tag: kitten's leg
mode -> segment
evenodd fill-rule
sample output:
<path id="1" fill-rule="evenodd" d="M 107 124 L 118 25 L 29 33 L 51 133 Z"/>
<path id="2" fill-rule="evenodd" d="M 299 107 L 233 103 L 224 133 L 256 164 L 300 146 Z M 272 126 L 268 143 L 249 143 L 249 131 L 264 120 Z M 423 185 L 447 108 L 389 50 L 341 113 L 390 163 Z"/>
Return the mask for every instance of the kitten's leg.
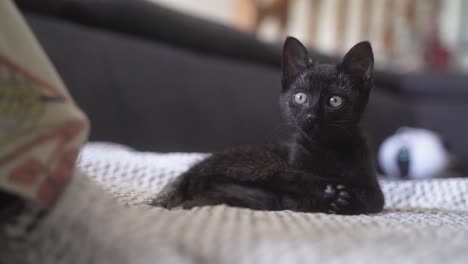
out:
<path id="1" fill-rule="evenodd" d="M 244 186 L 240 183 L 238 178 L 231 178 L 223 176 L 213 177 L 209 177 L 205 175 L 200 175 L 193 171 L 190 171 L 183 174 L 167 185 L 163 189 L 151 203 L 151 205 L 169 209 L 181 206 L 185 208 L 190 208 L 195 206 L 199 206 L 225 204 L 232 206 L 263 210 L 278 210 L 280 207 L 277 197 L 273 194 L 259 188 Z M 213 179 L 223 179 L 222 183 Z"/>
<path id="2" fill-rule="evenodd" d="M 301 171 L 291 170 L 289 171 L 274 171 L 270 173 L 262 172 L 261 177 L 235 177 L 236 174 L 232 172 L 221 177 L 202 176 L 194 172 L 189 172 L 182 175 L 165 187 L 151 204 L 155 206 L 170 208 L 181 206 L 188 208 L 199 206 L 223 204 L 260 210 L 273 210 L 288 209 L 297 211 L 345 214 L 375 213 L 382 210 L 383 202 L 383 195 L 378 185 L 371 188 L 356 187 L 352 185 L 335 178 L 320 177 Z M 272 194 L 285 197 L 279 202 L 271 197 Z M 244 185 L 255 186 L 262 186 L 262 189 L 248 187 Z M 346 190 L 341 189 L 337 186 L 344 186 Z M 249 191 L 251 195 L 246 195 Z"/>
<path id="3" fill-rule="evenodd" d="M 250 177 L 240 177 L 237 175 L 246 175 L 250 172 L 244 170 L 237 173 L 234 171 L 216 176 L 208 175 L 203 175 L 193 172 L 191 176 L 187 174 L 183 175 L 186 179 L 185 184 L 175 184 L 169 187 L 166 187 L 161 196 L 153 204 L 170 208 L 177 206 L 174 202 L 167 202 L 168 200 L 177 202 L 188 201 L 186 207 L 200 206 L 218 204 L 227 204 L 232 206 L 245 207 L 260 210 L 282 210 L 286 209 L 298 211 L 311 212 L 327 212 L 330 210 L 329 201 L 323 194 L 325 189 L 328 184 L 338 184 L 338 180 L 331 178 L 319 177 L 309 173 L 297 170 L 284 170 L 280 171 L 273 169 L 269 172 L 268 168 L 258 173 L 252 170 Z M 210 193 L 215 188 L 222 193 Z M 185 193 L 185 197 L 180 194 Z"/>
<path id="4" fill-rule="evenodd" d="M 255 188 L 247 188 L 246 185 L 251 186 L 264 186 L 269 185 L 273 186 L 280 185 L 284 185 L 283 182 L 277 184 L 275 180 L 278 177 L 271 177 L 272 173 L 262 172 L 262 176 L 243 177 L 238 175 L 249 175 L 249 171 L 244 170 L 239 172 L 233 171 L 226 173 L 226 171 L 210 171 L 208 175 L 196 166 L 178 177 L 173 181 L 167 185 L 159 192 L 154 200 L 149 204 L 151 205 L 170 209 L 176 207 L 180 206 L 186 201 L 190 200 L 197 195 L 207 192 L 215 187 L 219 189 L 222 185 L 226 192 L 223 196 L 234 197 L 236 192 L 241 193 L 237 188 L 243 188 L 244 195 L 249 190 L 251 194 Z M 235 200 L 243 201 L 241 200 L 251 198 L 250 204 L 244 205 L 239 205 L 239 201 L 235 206 L 239 206 L 253 208 L 253 207 L 260 208 L 261 206 L 255 205 L 255 200 L 273 200 L 270 198 L 268 199 L 264 198 L 268 195 L 258 195 L 260 192 L 256 195 L 244 196 L 241 197 L 237 196 Z M 221 199 L 221 197 L 205 197 L 199 201 L 204 201 L 209 198 L 210 200 Z M 268 190 L 277 193 L 275 188 L 268 188 Z M 223 200 L 227 197 L 222 197 L 223 201 L 218 204 L 227 202 Z M 286 177 L 287 181 L 291 181 L 291 177 Z M 250 173 L 254 174 L 257 172 L 253 171 Z M 296 187 L 290 186 L 291 188 L 296 189 Z"/>
<path id="5" fill-rule="evenodd" d="M 296 170 L 289 170 L 277 171 L 273 170 L 269 173 L 264 170 L 259 177 L 253 176 L 254 177 L 233 178 L 230 180 L 235 181 L 240 185 L 261 186 L 266 190 L 277 195 L 280 201 L 278 206 L 274 206 L 275 209 L 269 208 L 262 208 L 266 210 L 289 210 L 307 212 L 321 212 L 328 213 L 330 209 L 330 199 L 323 194 L 327 185 L 340 183 L 338 179 L 332 178 L 320 177 L 307 172 Z"/>
<path id="6" fill-rule="evenodd" d="M 189 200 L 182 202 L 180 206 L 184 209 L 190 209 L 196 207 L 209 206 L 213 206 L 223 204 L 222 202 L 218 201 L 216 201 L 208 197 L 201 196 L 197 196 Z"/>
<path id="7" fill-rule="evenodd" d="M 219 184 L 210 189 L 195 195 L 188 200 L 182 203 L 182 207 L 186 209 L 198 206 L 205 206 L 225 204 L 230 206 L 248 208 L 258 210 L 278 210 L 282 209 L 281 204 L 276 195 L 260 189 L 234 184 Z"/>
<path id="8" fill-rule="evenodd" d="M 252 177 L 234 178 L 232 180 L 244 185 L 252 185 L 261 186 L 270 191 L 276 193 L 281 193 L 301 196 L 306 195 L 315 196 L 318 198 L 323 198 L 323 192 L 328 184 L 339 184 L 340 180 L 335 178 L 323 177 L 318 176 L 311 173 L 298 170 L 272 170 L 271 172 L 263 171 L 260 176 L 253 175 Z"/>
<path id="9" fill-rule="evenodd" d="M 298 211 L 331 213 L 344 214 L 352 214 L 375 213 L 379 212 L 383 209 L 384 201 L 384 196 L 377 182 L 366 186 L 357 186 L 351 182 L 347 182 L 337 178 L 332 178 L 320 177 L 306 172 L 294 170 L 287 171 L 273 172 L 266 178 L 256 180 L 273 193 L 284 194 L 283 205 L 284 209 L 289 209 Z M 297 201 L 291 203 L 291 197 Z M 242 179 L 246 181 L 250 179 Z"/>

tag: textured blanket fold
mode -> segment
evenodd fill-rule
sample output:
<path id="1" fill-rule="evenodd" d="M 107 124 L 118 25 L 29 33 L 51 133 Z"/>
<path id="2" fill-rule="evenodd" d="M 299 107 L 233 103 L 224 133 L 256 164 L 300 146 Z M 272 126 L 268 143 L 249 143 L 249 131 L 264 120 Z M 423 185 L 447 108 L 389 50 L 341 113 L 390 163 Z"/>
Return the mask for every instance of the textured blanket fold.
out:
<path id="1" fill-rule="evenodd" d="M 168 154 L 138 152 L 118 145 L 93 143 L 85 146 L 79 158 L 78 168 L 86 173 L 73 178 L 69 186 L 55 206 L 25 238 L 0 249 L 0 262 L 9 263 L 208 263 L 405 263 L 465 263 L 468 258 L 468 206 L 466 198 L 468 179 L 451 179 L 399 182 L 381 181 L 387 198 L 385 212 L 373 215 L 342 216 L 317 213 L 300 213 L 289 211 L 269 212 L 221 206 L 195 208 L 191 210 L 169 210 L 148 206 L 147 202 L 168 182 L 207 154 L 172 153 Z"/>
<path id="2" fill-rule="evenodd" d="M 298 213 L 289 211 L 275 212 L 265 212 L 221 206 L 197 208 L 193 210 L 168 210 L 150 207 L 145 205 L 164 185 L 187 169 L 196 162 L 204 158 L 206 154 L 172 153 L 168 154 L 137 152 L 122 146 L 96 143 L 86 145 L 81 154 L 78 166 L 121 203 L 146 209 L 145 214 L 154 214 L 154 219 L 144 227 L 158 235 L 168 247 L 173 244 L 178 250 L 173 257 L 187 259 L 194 263 L 311 263 L 315 261 L 361 263 L 365 262 L 376 263 L 412 263 L 419 262 L 438 263 L 445 261 L 452 263 L 465 263 L 468 256 L 468 179 L 445 179 L 401 182 L 381 181 L 386 197 L 386 207 L 383 213 L 372 215 L 348 216 L 327 215 L 318 213 Z"/>

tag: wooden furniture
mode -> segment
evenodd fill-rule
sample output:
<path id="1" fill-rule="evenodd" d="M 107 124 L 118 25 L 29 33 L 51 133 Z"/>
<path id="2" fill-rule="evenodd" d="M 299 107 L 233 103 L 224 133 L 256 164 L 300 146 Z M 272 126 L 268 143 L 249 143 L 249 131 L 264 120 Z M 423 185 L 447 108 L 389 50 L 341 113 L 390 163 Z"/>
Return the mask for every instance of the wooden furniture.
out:
<path id="1" fill-rule="evenodd" d="M 423 34 L 422 29 L 417 27 L 420 20 L 418 9 L 424 5 L 428 6 L 433 10 L 429 16 L 422 19 L 428 22 L 422 23 L 427 29 L 433 27 L 432 22 L 434 14 L 437 14 L 440 10 L 440 0 L 407 0 L 400 2 L 393 0 L 385 0 L 377 2 L 374 0 L 361 0 L 360 7 L 358 38 L 360 40 L 371 40 L 382 56 L 390 59 L 398 55 L 396 51 L 401 43 L 397 41 L 398 35 L 397 25 L 403 25 L 405 31 L 410 33 L 416 31 L 421 39 Z M 267 18 L 278 20 L 279 30 L 282 38 L 286 34 L 289 19 L 288 14 L 293 0 L 235 0 L 235 11 L 233 24 L 238 28 L 245 31 L 256 33 L 263 21 Z M 351 11 L 350 5 L 357 2 L 346 0 L 339 0 L 334 11 L 334 16 L 336 28 L 335 31 L 333 52 L 337 55 L 342 55 L 348 48 L 347 41 L 350 30 L 348 21 Z M 329 2 L 321 0 L 309 0 L 307 3 L 309 7 L 308 12 L 307 38 L 306 43 L 312 47 L 318 47 L 320 30 L 323 19 L 321 12 L 324 4 Z M 381 18 L 375 13 L 378 8 L 383 8 Z"/>

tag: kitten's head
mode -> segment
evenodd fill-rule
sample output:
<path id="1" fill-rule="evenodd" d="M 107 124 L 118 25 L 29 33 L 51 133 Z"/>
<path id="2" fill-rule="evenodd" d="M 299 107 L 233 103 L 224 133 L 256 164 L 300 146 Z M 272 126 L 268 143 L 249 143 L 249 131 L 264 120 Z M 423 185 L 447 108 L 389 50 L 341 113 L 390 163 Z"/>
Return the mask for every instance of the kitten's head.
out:
<path id="1" fill-rule="evenodd" d="M 282 91 L 280 99 L 281 107 L 286 119 L 292 123 L 294 127 L 304 134 L 312 137 L 322 135 L 329 138 L 340 137 L 349 133 L 349 129 L 357 125 L 366 106 L 372 85 L 374 60 L 371 45 L 367 42 L 360 42 L 350 49 L 339 64 L 335 65 L 315 63 L 309 56 L 306 48 L 296 38 L 288 37 L 283 47 L 282 72 Z"/>

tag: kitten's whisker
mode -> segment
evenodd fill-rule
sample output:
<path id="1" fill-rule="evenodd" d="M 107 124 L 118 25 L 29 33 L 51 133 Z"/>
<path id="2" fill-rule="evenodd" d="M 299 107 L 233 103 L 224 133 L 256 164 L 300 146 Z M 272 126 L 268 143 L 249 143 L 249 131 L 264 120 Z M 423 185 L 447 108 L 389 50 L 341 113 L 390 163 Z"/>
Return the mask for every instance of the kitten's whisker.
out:
<path id="1" fill-rule="evenodd" d="M 347 135 L 351 137 L 352 135 L 346 128 L 335 123 L 330 123 L 330 126 L 332 126 L 342 129 Z"/>
<path id="2" fill-rule="evenodd" d="M 338 121 L 334 121 L 331 123 L 340 124 L 349 124 L 353 123 L 353 120 L 336 120 Z"/>
<path id="3" fill-rule="evenodd" d="M 317 142 L 317 140 L 312 133 L 308 133 L 301 129 L 298 130 L 300 134 L 301 134 L 306 138 L 307 138 L 308 141 L 313 142 Z"/>

